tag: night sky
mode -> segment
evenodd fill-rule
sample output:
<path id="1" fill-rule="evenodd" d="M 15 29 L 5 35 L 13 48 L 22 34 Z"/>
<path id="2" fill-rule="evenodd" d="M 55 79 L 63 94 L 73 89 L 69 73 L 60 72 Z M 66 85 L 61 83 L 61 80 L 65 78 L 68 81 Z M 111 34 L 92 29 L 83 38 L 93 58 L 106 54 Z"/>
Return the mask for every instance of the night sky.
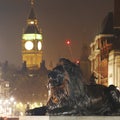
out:
<path id="1" fill-rule="evenodd" d="M 113 0 L 36 0 L 35 3 L 35 9 L 36 15 L 39 21 L 39 27 L 42 28 L 43 34 L 43 57 L 46 61 L 46 65 L 48 66 L 51 60 L 55 65 L 58 60 L 58 58 L 63 57 L 70 58 L 70 53 L 68 48 L 65 44 L 65 39 L 70 39 L 72 43 L 72 46 L 71 46 L 73 54 L 74 59 L 76 59 L 80 58 L 81 52 L 81 48 L 83 44 L 89 44 L 94 38 L 97 33 L 99 33 L 101 23 L 105 16 L 108 12 L 113 11 Z M 9 63 L 17 65 L 21 65 L 22 60 L 21 59 L 21 48 L 22 32 L 26 25 L 26 21 L 30 11 L 30 0 L 0 0 L 0 61 L 3 62 L 8 59 Z"/>

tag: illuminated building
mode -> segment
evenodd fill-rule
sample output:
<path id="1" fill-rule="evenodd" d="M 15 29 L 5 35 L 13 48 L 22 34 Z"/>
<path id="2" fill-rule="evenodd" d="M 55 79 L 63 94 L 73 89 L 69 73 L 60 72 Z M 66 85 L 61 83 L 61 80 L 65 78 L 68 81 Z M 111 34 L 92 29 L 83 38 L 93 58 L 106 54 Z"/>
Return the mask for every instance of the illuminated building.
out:
<path id="1" fill-rule="evenodd" d="M 90 45 L 91 51 L 91 55 L 90 53 L 89 59 L 91 62 L 91 72 L 95 72 L 98 78 L 98 79 L 97 83 L 105 85 L 108 85 L 113 84 L 119 87 L 120 87 L 120 1 L 118 0 L 114 0 L 114 15 L 113 13 L 109 13 L 105 18 L 102 25 L 100 33 L 97 35 L 96 35 L 95 39 Z"/>
<path id="2" fill-rule="evenodd" d="M 40 68 L 40 65 L 42 61 L 42 35 L 39 28 L 38 27 L 38 21 L 35 15 L 34 8 L 34 2 L 31 0 L 31 10 L 29 16 L 27 20 L 27 26 L 23 34 L 22 35 L 22 59 L 23 63 L 25 63 L 27 68 L 30 69 L 36 69 Z"/>
<path id="3" fill-rule="evenodd" d="M 0 98 L 8 98 L 9 96 L 9 82 L 2 79 L 0 79 Z"/>
<path id="4" fill-rule="evenodd" d="M 9 85 L 9 81 L 6 81 L 2 79 L 1 74 L 2 76 L 1 67 L 0 70 L 0 99 L 5 99 L 9 97 L 9 89 L 10 89 Z"/>

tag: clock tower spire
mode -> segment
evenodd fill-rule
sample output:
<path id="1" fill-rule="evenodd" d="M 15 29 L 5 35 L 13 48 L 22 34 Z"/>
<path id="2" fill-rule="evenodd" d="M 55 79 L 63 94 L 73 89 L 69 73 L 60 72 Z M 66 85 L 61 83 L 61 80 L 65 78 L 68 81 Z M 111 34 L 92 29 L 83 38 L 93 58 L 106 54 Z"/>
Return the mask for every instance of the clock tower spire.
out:
<path id="1" fill-rule="evenodd" d="M 38 20 L 35 14 L 34 9 L 34 0 L 31 0 L 31 8 L 27 21 L 26 20 L 27 24 L 24 32 L 22 35 L 22 60 L 25 64 L 26 62 L 26 67 L 29 69 L 37 69 L 39 68 L 42 61 L 42 35 L 40 30 L 38 26 Z"/>

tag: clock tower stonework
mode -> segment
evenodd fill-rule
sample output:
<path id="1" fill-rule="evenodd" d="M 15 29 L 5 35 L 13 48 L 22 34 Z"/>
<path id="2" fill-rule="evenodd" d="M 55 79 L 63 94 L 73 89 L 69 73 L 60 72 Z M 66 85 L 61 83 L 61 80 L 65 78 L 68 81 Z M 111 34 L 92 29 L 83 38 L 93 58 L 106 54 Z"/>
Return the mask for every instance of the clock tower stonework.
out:
<path id="1" fill-rule="evenodd" d="M 40 65 L 42 61 L 42 35 L 39 28 L 38 27 L 38 21 L 35 15 L 34 9 L 34 5 L 32 1 L 31 4 L 31 10 L 29 16 L 27 20 L 27 25 L 25 30 L 23 34 L 22 35 L 22 59 L 23 63 L 26 63 L 26 67 L 29 69 L 36 69 L 40 68 Z"/>

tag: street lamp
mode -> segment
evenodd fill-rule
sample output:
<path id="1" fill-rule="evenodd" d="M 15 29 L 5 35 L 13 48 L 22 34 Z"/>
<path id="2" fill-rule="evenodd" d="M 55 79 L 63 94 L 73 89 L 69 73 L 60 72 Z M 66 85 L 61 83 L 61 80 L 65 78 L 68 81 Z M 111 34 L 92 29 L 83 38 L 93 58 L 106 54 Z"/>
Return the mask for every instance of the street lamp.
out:
<path id="1" fill-rule="evenodd" d="M 12 96 L 10 99 L 11 102 L 14 102 L 14 98 Z"/>

